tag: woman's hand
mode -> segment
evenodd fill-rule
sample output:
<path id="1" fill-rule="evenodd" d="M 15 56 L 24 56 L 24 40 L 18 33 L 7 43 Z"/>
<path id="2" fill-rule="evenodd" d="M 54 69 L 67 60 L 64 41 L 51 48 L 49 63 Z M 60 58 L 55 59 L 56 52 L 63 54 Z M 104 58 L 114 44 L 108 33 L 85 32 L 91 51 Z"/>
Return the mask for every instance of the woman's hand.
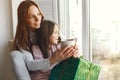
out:
<path id="1" fill-rule="evenodd" d="M 50 63 L 53 64 L 57 62 L 59 62 L 67 59 L 75 54 L 75 50 L 74 47 L 68 47 L 67 45 L 67 47 L 56 50 L 52 57 L 50 59 Z"/>

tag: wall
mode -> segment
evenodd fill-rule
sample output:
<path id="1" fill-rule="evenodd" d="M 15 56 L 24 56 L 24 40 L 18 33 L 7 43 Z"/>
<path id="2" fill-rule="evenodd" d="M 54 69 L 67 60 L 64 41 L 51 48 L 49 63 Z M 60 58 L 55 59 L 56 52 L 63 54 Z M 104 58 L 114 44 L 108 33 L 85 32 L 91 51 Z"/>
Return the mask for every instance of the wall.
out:
<path id="1" fill-rule="evenodd" d="M 15 75 L 13 69 L 13 67 L 11 63 L 11 60 L 8 47 L 8 42 L 11 38 L 12 39 L 13 36 L 12 29 L 13 31 L 12 26 L 12 15 L 11 4 L 11 0 L 0 0 L 0 80 L 16 80 L 16 79 L 14 75 Z"/>
<path id="2" fill-rule="evenodd" d="M 0 0 L 0 13 L 1 11 L 0 16 L 0 29 L 1 27 L 0 32 L 0 80 L 17 80 L 15 76 L 15 74 L 13 68 L 12 62 L 10 57 L 8 43 L 9 40 L 13 39 L 13 37 L 15 33 L 17 19 L 15 18 L 17 18 L 16 14 L 18 5 L 22 0 Z M 56 17 L 57 15 L 56 9 L 52 9 L 53 8 L 56 8 L 54 7 L 55 5 L 56 7 L 57 9 L 57 2 L 53 0 L 50 1 L 49 5 L 51 5 L 51 7 L 52 8 L 50 9 L 54 11 L 54 15 L 52 11 L 49 12 L 55 16 L 53 16 L 53 20 L 55 20 L 55 22 L 58 17 Z M 48 5 L 48 3 L 45 4 L 45 1 L 49 2 L 47 1 L 49 0 L 45 0 L 44 3 L 44 5 L 42 6 L 40 6 L 43 11 L 44 12 L 47 7 L 44 6 L 47 5 Z M 54 5 L 54 6 L 52 5 L 50 4 L 53 4 L 51 2 L 55 3 Z M 47 17 L 45 18 L 47 18 L 51 17 L 49 16 Z M 42 5 L 43 4 L 42 2 L 44 1 L 41 1 Z M 46 16 L 49 14 L 44 15 Z M 37 1 L 39 0 L 34 0 Z"/>

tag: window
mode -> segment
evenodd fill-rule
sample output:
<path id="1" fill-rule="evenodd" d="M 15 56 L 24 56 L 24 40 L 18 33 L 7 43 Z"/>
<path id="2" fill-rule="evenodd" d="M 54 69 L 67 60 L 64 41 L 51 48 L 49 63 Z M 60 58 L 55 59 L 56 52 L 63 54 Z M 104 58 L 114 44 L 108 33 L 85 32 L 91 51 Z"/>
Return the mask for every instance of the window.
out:
<path id="1" fill-rule="evenodd" d="M 58 1 L 56 0 L 36 0 L 34 1 L 38 4 L 42 11 L 45 17 L 45 19 L 47 19 L 55 21 L 57 24 L 58 22 L 58 3 L 57 5 Z"/>
<path id="2" fill-rule="evenodd" d="M 59 16 L 59 18 L 61 30 L 62 34 L 67 38 L 77 38 L 77 43 L 80 48 L 82 54 L 82 0 L 59 0 L 59 13 L 60 11 Z"/>
<path id="3" fill-rule="evenodd" d="M 67 14 L 69 14 L 68 20 L 69 20 L 68 24 L 71 26 L 67 28 L 69 31 L 70 32 L 65 34 L 69 34 L 69 37 L 75 37 L 77 36 L 80 40 L 80 47 L 82 44 L 82 48 L 83 54 L 84 54 L 86 59 L 90 60 L 95 63 L 100 65 L 102 69 L 101 70 L 99 77 L 99 80 L 120 80 L 119 74 L 120 74 L 120 35 L 120 9 L 119 11 L 120 4 L 119 6 L 120 2 L 119 0 L 69 0 L 69 9 Z M 79 13 L 80 10 L 80 15 L 78 16 L 77 13 Z M 76 35 L 79 34 L 79 37 Z M 81 30 L 83 31 L 78 31 Z M 79 4 L 79 8 L 78 6 Z M 76 17 L 77 15 L 78 17 Z M 78 26 L 79 24 L 79 28 Z M 81 26 L 83 27 L 80 27 Z"/>
<path id="4" fill-rule="evenodd" d="M 119 78 L 120 72 L 120 11 L 119 9 L 120 5 L 120 0 L 90 0 L 90 35 L 91 39 L 92 59 L 94 63 L 100 64 L 102 68 L 99 78 L 99 80 L 120 80 L 120 76 Z"/>
<path id="5" fill-rule="evenodd" d="M 82 1 L 80 0 L 69 0 L 69 16 L 70 14 L 69 18 L 70 24 L 69 22 L 70 26 L 70 37 L 76 37 L 77 39 L 77 43 L 80 48 L 80 49 L 82 53 Z"/>

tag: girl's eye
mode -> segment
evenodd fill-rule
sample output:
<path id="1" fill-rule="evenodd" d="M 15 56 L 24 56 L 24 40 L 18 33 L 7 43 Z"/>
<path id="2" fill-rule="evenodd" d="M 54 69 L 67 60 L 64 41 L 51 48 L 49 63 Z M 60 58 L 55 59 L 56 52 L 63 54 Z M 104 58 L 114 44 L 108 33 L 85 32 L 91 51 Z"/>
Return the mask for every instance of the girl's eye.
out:
<path id="1" fill-rule="evenodd" d="M 55 33 L 56 34 L 58 34 L 57 30 Z"/>

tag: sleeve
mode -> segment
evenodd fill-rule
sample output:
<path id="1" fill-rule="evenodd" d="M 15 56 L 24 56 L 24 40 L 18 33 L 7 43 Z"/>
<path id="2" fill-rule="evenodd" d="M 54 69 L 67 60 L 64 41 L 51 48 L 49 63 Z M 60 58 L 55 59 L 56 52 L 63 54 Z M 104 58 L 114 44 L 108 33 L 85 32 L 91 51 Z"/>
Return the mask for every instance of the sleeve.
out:
<path id="1" fill-rule="evenodd" d="M 23 51 L 24 59 L 27 66 L 30 71 L 40 70 L 43 71 L 47 71 L 52 69 L 57 63 L 51 66 L 50 65 L 49 57 L 48 59 L 44 59 L 42 58 L 38 60 L 34 60 L 32 54 L 31 53 L 27 51 Z"/>

